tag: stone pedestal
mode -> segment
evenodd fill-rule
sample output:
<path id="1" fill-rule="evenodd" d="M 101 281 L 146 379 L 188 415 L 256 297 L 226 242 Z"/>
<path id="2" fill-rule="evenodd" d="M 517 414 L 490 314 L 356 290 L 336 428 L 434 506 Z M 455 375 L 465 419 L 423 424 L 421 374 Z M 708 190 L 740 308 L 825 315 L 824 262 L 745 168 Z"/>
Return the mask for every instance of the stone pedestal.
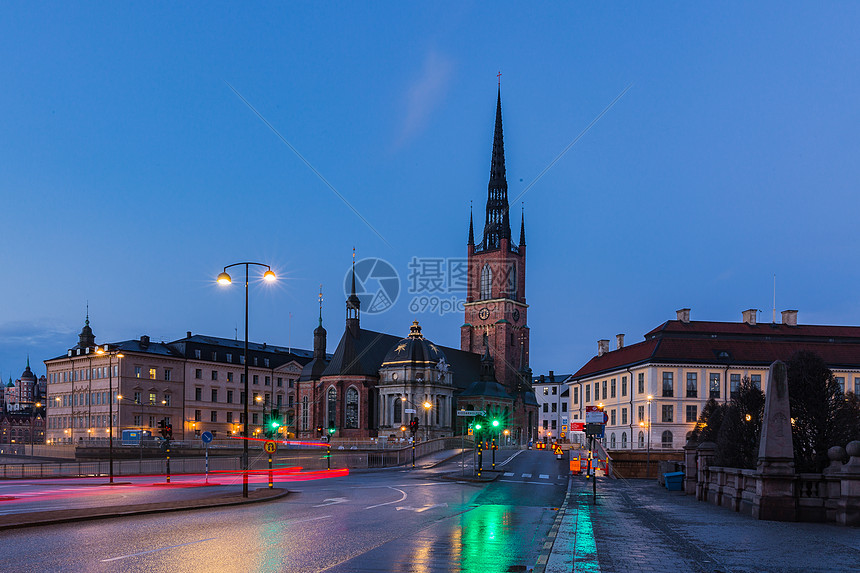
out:
<path id="1" fill-rule="evenodd" d="M 697 471 L 697 443 L 692 440 L 688 440 L 684 447 L 685 463 L 684 492 L 688 495 L 696 495 Z"/>
<path id="2" fill-rule="evenodd" d="M 697 446 L 697 470 L 696 499 L 699 501 L 708 501 L 708 494 L 709 482 L 708 469 L 715 459 L 716 444 L 712 442 L 704 442 Z"/>
<path id="3" fill-rule="evenodd" d="M 759 477 L 752 506 L 753 517 L 766 520 L 789 521 L 797 521 L 797 503 L 795 495 L 795 473 L 792 435 L 786 367 L 782 361 L 776 361 L 771 365 L 768 375 L 764 415 L 759 453 L 757 470 Z"/>
<path id="4" fill-rule="evenodd" d="M 855 526 L 860 525 L 860 441 L 852 441 L 844 448 L 850 457 L 848 463 L 841 467 L 840 482 L 841 496 L 837 504 L 836 513 L 836 522 L 842 525 Z"/>

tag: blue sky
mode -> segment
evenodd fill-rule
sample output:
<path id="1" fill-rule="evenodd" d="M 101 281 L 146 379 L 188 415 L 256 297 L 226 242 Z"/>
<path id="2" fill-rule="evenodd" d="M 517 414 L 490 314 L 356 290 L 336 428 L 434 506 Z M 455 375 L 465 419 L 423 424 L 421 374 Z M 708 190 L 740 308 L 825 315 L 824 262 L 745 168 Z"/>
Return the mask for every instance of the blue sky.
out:
<path id="1" fill-rule="evenodd" d="M 413 3 L 56 3 L 6 2 L 0 9 L 0 217 L 3 240 L 0 291 L 0 376 L 18 378 L 28 355 L 39 374 L 43 361 L 75 345 L 89 300 L 91 324 L 100 343 L 149 335 L 156 340 L 180 339 L 187 330 L 230 338 L 243 331 L 242 287 L 219 288 L 213 280 L 224 265 L 248 259 L 272 264 L 281 279 L 274 285 L 251 285 L 251 339 L 310 348 L 322 282 L 330 352 L 344 329 L 343 279 L 355 246 L 358 259 L 377 257 L 390 262 L 406 284 L 410 259 L 464 257 L 470 201 L 474 201 L 479 234 L 488 180 L 497 78 L 501 74 L 509 195 L 514 198 L 628 85 L 630 90 L 524 195 L 528 245 L 527 282 L 533 370 L 574 371 L 596 352 L 596 340 L 626 332 L 628 345 L 684 307 L 691 307 L 693 320 L 738 320 L 746 307 L 763 309 L 760 320 L 770 320 L 775 273 L 778 309 L 799 309 L 799 323 L 860 325 L 856 231 L 860 102 L 858 91 L 860 5 L 845 3 L 616 3 L 611 5 L 442 2 Z M 363 327 L 406 335 L 412 319 L 420 320 L 428 339 L 458 347 L 462 313 L 413 312 L 405 289 L 388 312 L 363 316 Z M 381 239 L 242 102 L 231 85 L 381 234 Z"/>

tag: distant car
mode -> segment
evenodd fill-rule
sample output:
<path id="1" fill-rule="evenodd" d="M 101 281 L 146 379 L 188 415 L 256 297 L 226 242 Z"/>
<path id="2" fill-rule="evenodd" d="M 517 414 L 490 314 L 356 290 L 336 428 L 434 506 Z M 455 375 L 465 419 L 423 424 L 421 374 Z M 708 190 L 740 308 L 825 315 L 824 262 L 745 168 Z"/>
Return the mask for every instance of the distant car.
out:
<path id="1" fill-rule="evenodd" d="M 531 441 L 529 441 L 527 447 L 529 450 L 532 449 L 533 446 L 533 442 Z"/>

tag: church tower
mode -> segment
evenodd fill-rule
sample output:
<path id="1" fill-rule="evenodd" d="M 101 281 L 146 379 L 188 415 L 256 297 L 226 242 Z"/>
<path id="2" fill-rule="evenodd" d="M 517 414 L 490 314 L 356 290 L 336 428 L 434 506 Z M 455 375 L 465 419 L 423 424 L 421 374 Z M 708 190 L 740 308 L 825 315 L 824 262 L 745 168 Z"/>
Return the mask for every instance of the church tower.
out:
<path id="1" fill-rule="evenodd" d="M 512 242 L 506 179 L 500 92 L 499 88 L 496 112 L 494 136 L 483 237 L 480 243 L 475 244 L 473 220 L 470 213 L 469 234 L 467 247 L 468 263 L 467 297 L 465 305 L 465 322 L 461 329 L 461 350 L 479 353 L 484 349 L 484 335 L 496 366 L 496 378 L 510 392 L 516 392 L 523 372 L 528 369 L 529 334 L 525 293 L 525 241 L 524 214 L 521 219 L 520 237 L 517 245 Z"/>

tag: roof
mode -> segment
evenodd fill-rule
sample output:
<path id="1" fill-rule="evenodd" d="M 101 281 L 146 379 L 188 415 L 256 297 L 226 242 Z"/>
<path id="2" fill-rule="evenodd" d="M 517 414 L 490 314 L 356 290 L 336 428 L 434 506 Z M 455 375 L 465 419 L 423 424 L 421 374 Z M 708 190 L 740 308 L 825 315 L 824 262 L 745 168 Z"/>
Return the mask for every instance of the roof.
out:
<path id="1" fill-rule="evenodd" d="M 341 375 L 360 375 L 376 378 L 387 353 L 403 339 L 397 336 L 359 328 L 357 338 L 352 336 L 348 327 L 341 338 L 329 364 L 322 376 Z M 446 358 L 453 376 L 454 387 L 465 388 L 480 375 L 480 355 L 443 346 L 437 346 Z"/>
<path id="2" fill-rule="evenodd" d="M 860 327 L 811 325 L 793 326 L 782 324 L 757 324 L 696 321 L 685 322 L 671 320 L 650 331 L 645 341 L 595 356 L 570 377 L 571 381 L 647 363 L 675 363 L 732 366 L 767 366 L 776 360 L 788 360 L 796 351 L 807 350 L 817 353 L 831 367 L 860 368 Z"/>
<path id="3" fill-rule="evenodd" d="M 508 393 L 501 384 L 494 380 L 488 381 L 479 380 L 471 383 L 458 397 L 469 397 L 476 396 L 498 398 L 509 400 L 514 400 L 513 396 Z"/>

